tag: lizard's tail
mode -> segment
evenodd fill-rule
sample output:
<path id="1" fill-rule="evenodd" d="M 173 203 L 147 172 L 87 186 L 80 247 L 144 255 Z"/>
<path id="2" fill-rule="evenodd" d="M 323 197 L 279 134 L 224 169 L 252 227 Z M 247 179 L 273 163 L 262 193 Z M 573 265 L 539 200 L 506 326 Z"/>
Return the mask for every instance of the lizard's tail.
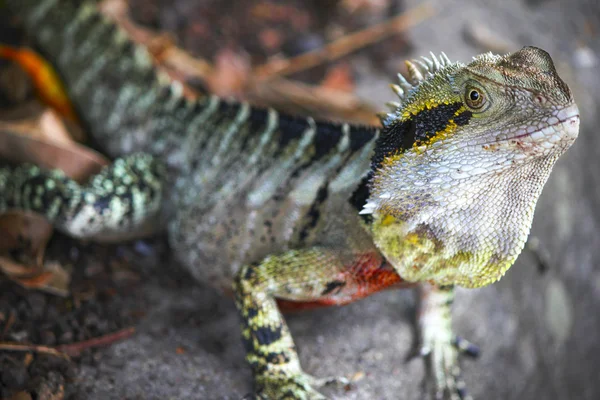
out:
<path id="1" fill-rule="evenodd" d="M 16 167 L 0 166 L 0 214 L 12 210 L 29 210 L 43 215 L 55 227 L 71 236 L 103 241 L 113 241 L 124 240 L 154 232 L 161 227 L 159 216 L 163 189 L 162 182 L 164 169 L 148 154 L 133 154 L 125 158 L 118 159 L 111 165 L 104 168 L 87 182 L 80 183 L 66 176 L 61 170 L 47 170 L 28 164 L 23 164 Z"/>
<path id="2" fill-rule="evenodd" d="M 91 134 L 97 145 L 113 157 L 137 151 L 150 151 L 160 131 L 168 127 L 170 135 L 177 136 L 177 130 L 184 131 L 184 123 L 171 116 L 167 125 L 164 120 L 173 114 L 173 107 L 184 101 L 180 93 L 168 78 L 159 74 L 153 65 L 150 56 L 144 48 L 133 43 L 121 29 L 99 12 L 95 0 L 4 0 L 10 12 L 20 17 L 44 56 L 52 63 L 63 82 L 68 95 L 85 127 Z"/>

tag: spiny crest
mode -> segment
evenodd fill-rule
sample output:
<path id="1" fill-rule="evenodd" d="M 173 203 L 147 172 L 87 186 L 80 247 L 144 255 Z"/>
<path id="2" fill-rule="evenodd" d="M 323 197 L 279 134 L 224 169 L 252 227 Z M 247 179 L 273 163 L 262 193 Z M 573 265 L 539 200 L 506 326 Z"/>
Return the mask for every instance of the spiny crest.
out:
<path id="1" fill-rule="evenodd" d="M 420 60 L 405 61 L 409 75 L 406 77 L 398 73 L 399 84 L 391 84 L 390 86 L 401 102 L 387 102 L 386 105 L 391 109 L 391 113 L 382 113 L 378 114 L 383 125 L 387 126 L 397 117 L 397 113 L 403 106 L 406 101 L 419 85 L 433 77 L 442 70 L 449 66 L 454 65 L 443 51 L 438 58 L 433 52 L 430 52 L 430 58 L 422 56 Z"/>
<path id="2" fill-rule="evenodd" d="M 473 61 L 482 63 L 483 64 L 488 64 L 492 65 L 503 59 L 506 59 L 509 55 L 504 56 L 493 54 L 492 52 L 488 52 L 472 57 Z"/>

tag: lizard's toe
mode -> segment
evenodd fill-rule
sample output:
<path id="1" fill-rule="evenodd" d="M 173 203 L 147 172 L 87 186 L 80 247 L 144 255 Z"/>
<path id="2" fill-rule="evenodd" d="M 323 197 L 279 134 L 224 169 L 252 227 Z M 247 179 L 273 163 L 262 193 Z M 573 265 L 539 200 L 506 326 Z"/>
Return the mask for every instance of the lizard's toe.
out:
<path id="1" fill-rule="evenodd" d="M 465 339 L 459 336 L 455 336 L 453 340 L 453 345 L 458 349 L 460 353 L 475 358 L 479 357 L 480 353 L 480 348 L 476 345 Z"/>
<path id="2" fill-rule="evenodd" d="M 326 386 L 335 386 L 340 388 L 347 387 L 352 385 L 351 381 L 347 378 L 342 376 L 331 376 L 322 378 L 318 378 L 310 376 L 309 375 L 309 379 L 311 379 L 311 385 L 320 388 Z"/>

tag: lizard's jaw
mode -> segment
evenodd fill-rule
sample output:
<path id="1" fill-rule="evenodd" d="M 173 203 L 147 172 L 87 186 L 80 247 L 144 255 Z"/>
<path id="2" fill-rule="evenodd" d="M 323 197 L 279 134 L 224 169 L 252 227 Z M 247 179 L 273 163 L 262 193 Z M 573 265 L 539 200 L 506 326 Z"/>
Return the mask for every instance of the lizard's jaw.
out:
<path id="1" fill-rule="evenodd" d="M 496 136 L 494 142 L 482 145 L 484 149 L 494 151 L 503 150 L 516 150 L 517 155 L 513 158 L 517 160 L 522 159 L 530 159 L 533 157 L 541 157 L 552 154 L 558 156 L 568 149 L 574 142 L 578 136 L 579 131 L 580 117 L 579 110 L 576 104 L 571 105 L 557 110 L 537 125 L 533 125 L 506 132 L 502 132 Z"/>
<path id="2" fill-rule="evenodd" d="M 580 117 L 579 110 L 576 104 L 573 104 L 565 108 L 559 110 L 547 121 L 550 125 L 540 129 L 528 130 L 522 134 L 524 138 L 528 138 L 534 141 L 541 141 L 545 140 L 551 143 L 566 142 L 572 144 L 578 136 Z"/>

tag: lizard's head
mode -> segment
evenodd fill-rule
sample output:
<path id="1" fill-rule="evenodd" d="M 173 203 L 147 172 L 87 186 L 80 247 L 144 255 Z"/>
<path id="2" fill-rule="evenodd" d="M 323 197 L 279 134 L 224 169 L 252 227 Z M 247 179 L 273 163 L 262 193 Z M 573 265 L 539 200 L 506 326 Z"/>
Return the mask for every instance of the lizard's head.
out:
<path id="1" fill-rule="evenodd" d="M 400 75 L 400 86 L 392 85 L 402 102 L 393 104 L 394 110 L 382 118 L 384 129 L 378 141 L 373 159 L 370 197 L 361 213 L 374 215 L 373 229 L 377 245 L 405 278 L 417 280 L 429 279 L 442 284 L 455 283 L 472 287 L 485 285 L 498 279 L 514 261 L 522 249 L 528 234 L 536 201 L 555 161 L 577 138 L 579 123 L 579 112 L 568 87 L 559 77 L 548 53 L 538 48 L 527 47 L 506 57 L 486 54 L 477 57 L 469 64 L 451 63 L 446 56 L 407 63 L 410 82 Z M 435 254 L 442 259 L 424 258 L 421 253 Z M 405 256 L 414 251 L 414 258 Z"/>

